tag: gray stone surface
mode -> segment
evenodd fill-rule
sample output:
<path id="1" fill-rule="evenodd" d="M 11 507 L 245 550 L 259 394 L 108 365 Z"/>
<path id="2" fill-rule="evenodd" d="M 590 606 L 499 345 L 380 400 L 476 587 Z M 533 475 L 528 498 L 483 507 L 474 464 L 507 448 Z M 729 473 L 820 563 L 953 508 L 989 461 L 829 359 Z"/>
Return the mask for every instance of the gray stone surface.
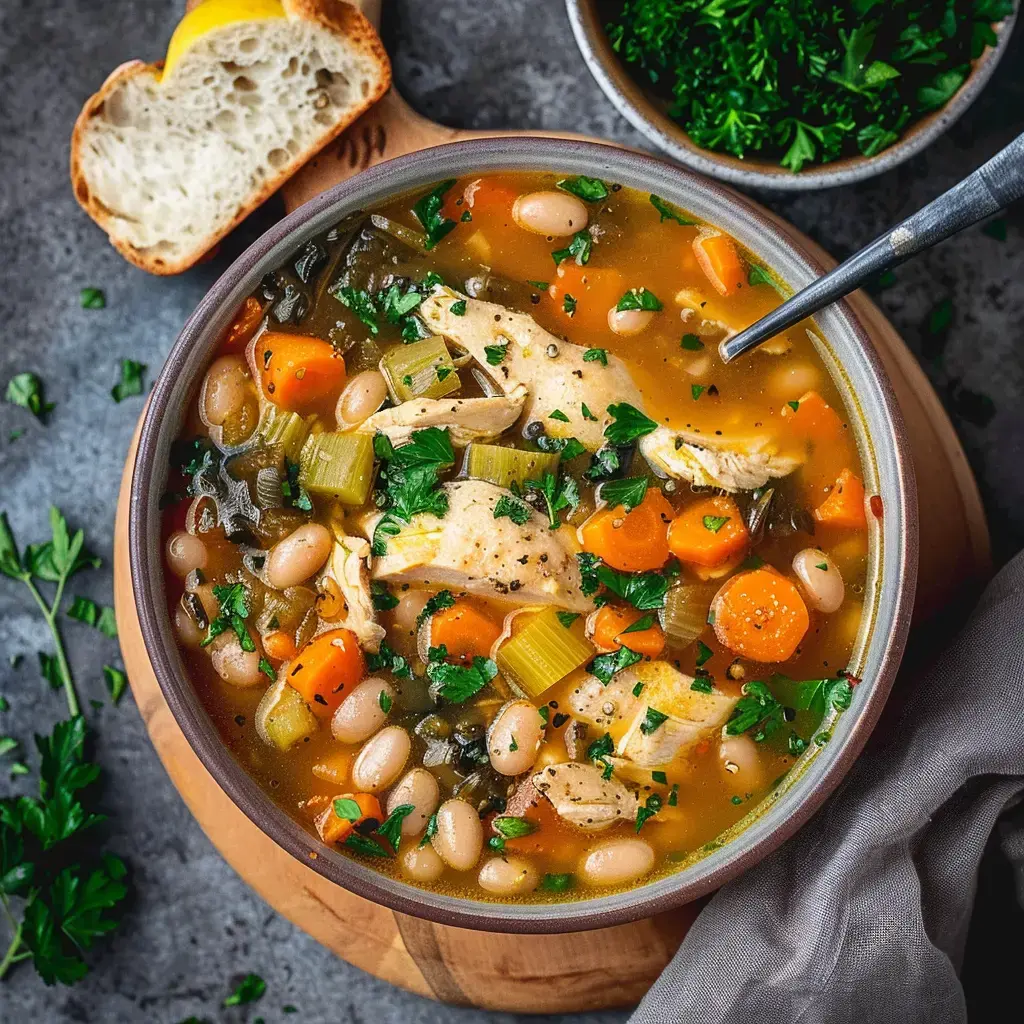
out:
<path id="1" fill-rule="evenodd" d="M 80 577 L 72 590 L 109 603 L 112 519 L 120 467 L 142 400 L 115 405 L 108 397 L 120 356 L 143 360 L 155 374 L 186 315 L 227 262 L 276 215 L 272 206 L 235 233 L 216 260 L 174 280 L 153 279 L 125 264 L 71 199 L 66 172 L 69 131 L 81 103 L 111 68 L 129 57 L 158 58 L 179 13 L 175 0 L 5 0 L 0 7 L 0 384 L 23 369 L 39 372 L 56 407 L 46 427 L 11 406 L 0 406 L 1 504 L 23 542 L 43 538 L 48 503 L 61 505 L 105 558 L 104 569 Z M 24 964 L 0 988 L 0 1021 L 174 1022 L 193 1015 L 229 1022 L 264 1017 L 266 1021 L 509 1024 L 516 1017 L 444 1008 L 392 988 L 334 959 L 249 892 L 204 837 L 165 777 L 130 699 L 90 713 L 104 772 L 109 844 L 131 863 L 134 893 L 122 929 L 91 958 L 93 972 L 74 989 L 46 989 Z M 1024 416 L 1020 411 L 1024 365 L 1024 209 L 1009 212 L 1009 239 L 1001 243 L 975 230 L 904 267 L 880 300 L 946 399 L 981 482 L 1001 559 L 1024 540 Z M 639 137 L 619 118 L 589 77 L 574 47 L 559 0 L 450 0 L 442 4 L 399 0 L 387 6 L 385 33 L 401 89 L 420 111 L 451 126 L 570 128 L 639 145 Z M 768 201 L 838 256 L 846 255 L 966 173 L 1024 128 L 1024 46 L 1019 34 L 1001 69 L 966 119 L 925 154 L 882 179 L 835 191 Z M 0 690 L 11 702 L 0 728 L 25 740 L 64 711 L 59 697 L 41 686 L 34 653 L 48 647 L 43 625 L 20 586 L 0 578 Z M 65 628 L 77 677 L 86 698 L 104 699 L 101 665 L 118 660 L 114 642 L 71 622 Z M 218 1009 L 237 977 L 253 969 L 270 985 L 264 1001 L 247 1012 Z M 932 307 L 947 297 L 953 299 L 953 324 L 937 338 L 922 327 Z M 80 310 L 77 292 L 86 285 L 106 290 L 106 311 Z M 964 389 L 990 397 L 995 409 L 986 423 L 986 405 L 964 396 Z M 622 1020 L 621 1013 L 572 1018 L 581 1024 Z M 298 1017 L 281 1016 L 287 1002 L 301 1009 Z M 26 431 L 14 444 L 6 440 L 13 428 Z M 6 656 L 26 654 L 16 671 Z"/>

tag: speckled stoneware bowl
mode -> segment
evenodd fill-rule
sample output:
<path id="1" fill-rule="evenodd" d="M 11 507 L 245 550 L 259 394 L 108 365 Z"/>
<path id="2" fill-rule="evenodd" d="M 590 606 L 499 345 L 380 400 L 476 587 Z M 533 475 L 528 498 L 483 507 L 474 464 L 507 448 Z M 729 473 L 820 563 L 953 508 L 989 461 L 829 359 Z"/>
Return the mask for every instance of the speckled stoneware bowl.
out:
<path id="1" fill-rule="evenodd" d="M 706 175 L 748 188 L 761 188 L 782 191 L 804 191 L 844 185 L 874 177 L 903 163 L 939 137 L 963 115 L 985 86 L 1008 46 L 1018 9 L 996 27 L 999 43 L 973 62 L 973 71 L 946 106 L 914 123 L 899 141 L 873 158 L 858 156 L 813 166 L 794 174 L 774 161 L 742 159 L 696 146 L 679 124 L 666 115 L 667 103 L 653 92 L 643 87 L 613 50 L 604 29 L 609 5 L 598 0 L 565 0 L 575 39 L 593 76 L 619 112 L 660 149 L 677 161 Z"/>
<path id="2" fill-rule="evenodd" d="M 863 682 L 856 687 L 852 707 L 832 725 L 833 741 L 809 750 L 775 791 L 747 816 L 718 849 L 700 852 L 678 870 L 627 891 L 560 904 L 501 905 L 422 890 L 387 877 L 329 847 L 273 803 L 228 751 L 202 706 L 179 654 L 165 600 L 159 501 L 165 487 L 171 446 L 224 326 L 266 272 L 290 259 L 304 243 L 352 212 L 447 177 L 498 170 L 539 170 L 592 175 L 659 195 L 728 232 L 794 289 L 809 283 L 822 269 L 759 211 L 729 189 L 654 158 L 593 144 L 532 138 L 464 142 L 431 149 L 381 164 L 309 202 L 258 239 L 220 278 L 185 325 L 155 385 L 142 429 L 130 498 L 130 565 L 136 604 L 149 657 L 171 711 L 202 762 L 239 807 L 280 846 L 334 882 L 395 910 L 466 928 L 518 932 L 575 931 L 639 919 L 704 895 L 759 861 L 807 821 L 850 768 L 879 717 L 896 672 L 909 625 L 916 580 L 918 539 L 915 485 L 906 435 L 890 384 L 860 323 L 843 302 L 819 315 L 820 352 L 844 396 L 862 456 L 867 490 L 884 498 L 884 516 L 870 523 L 870 565 L 863 626 L 849 667 Z"/>

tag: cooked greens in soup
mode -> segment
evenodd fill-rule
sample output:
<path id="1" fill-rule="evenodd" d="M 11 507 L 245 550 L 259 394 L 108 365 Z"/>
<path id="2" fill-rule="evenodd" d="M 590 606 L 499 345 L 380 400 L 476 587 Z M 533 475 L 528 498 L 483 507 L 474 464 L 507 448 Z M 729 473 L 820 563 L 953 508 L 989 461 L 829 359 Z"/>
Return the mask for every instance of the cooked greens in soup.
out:
<path id="1" fill-rule="evenodd" d="M 804 324 L 730 366 L 719 359 L 717 343 L 779 303 L 772 277 L 723 233 L 657 197 L 598 180 L 535 173 L 455 179 L 347 218 L 265 278 L 226 330 L 176 446 L 165 524 L 168 597 L 180 644 L 195 685 L 226 743 L 276 802 L 330 844 L 390 875 L 456 895 L 486 899 L 563 900 L 629 887 L 697 858 L 768 795 L 808 746 L 822 743 L 858 681 L 846 670 L 861 622 L 870 517 L 881 514 L 881 498 L 865 496 L 858 451 L 846 412 Z"/>

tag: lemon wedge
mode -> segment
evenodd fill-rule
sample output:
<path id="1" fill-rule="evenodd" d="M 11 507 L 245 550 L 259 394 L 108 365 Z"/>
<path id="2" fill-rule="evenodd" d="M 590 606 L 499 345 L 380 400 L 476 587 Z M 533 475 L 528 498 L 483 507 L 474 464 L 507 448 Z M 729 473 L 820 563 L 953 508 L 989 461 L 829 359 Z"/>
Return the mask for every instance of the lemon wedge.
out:
<path id="1" fill-rule="evenodd" d="M 263 20 L 286 17 L 281 0 L 205 0 L 182 18 L 172 36 L 168 46 L 161 78 L 166 79 L 189 48 L 208 32 L 236 22 Z"/>

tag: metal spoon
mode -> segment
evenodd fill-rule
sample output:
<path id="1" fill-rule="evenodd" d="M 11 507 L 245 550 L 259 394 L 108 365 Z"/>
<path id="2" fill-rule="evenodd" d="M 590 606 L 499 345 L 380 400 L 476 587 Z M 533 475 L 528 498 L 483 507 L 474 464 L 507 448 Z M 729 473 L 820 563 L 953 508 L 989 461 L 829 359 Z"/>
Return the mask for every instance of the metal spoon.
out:
<path id="1" fill-rule="evenodd" d="M 891 268 L 1000 210 L 1024 195 L 1024 137 L 1024 133 L 959 183 L 828 273 L 800 291 L 748 328 L 720 343 L 719 350 L 722 360 L 728 362 L 791 327 L 858 288 L 874 275 Z"/>

